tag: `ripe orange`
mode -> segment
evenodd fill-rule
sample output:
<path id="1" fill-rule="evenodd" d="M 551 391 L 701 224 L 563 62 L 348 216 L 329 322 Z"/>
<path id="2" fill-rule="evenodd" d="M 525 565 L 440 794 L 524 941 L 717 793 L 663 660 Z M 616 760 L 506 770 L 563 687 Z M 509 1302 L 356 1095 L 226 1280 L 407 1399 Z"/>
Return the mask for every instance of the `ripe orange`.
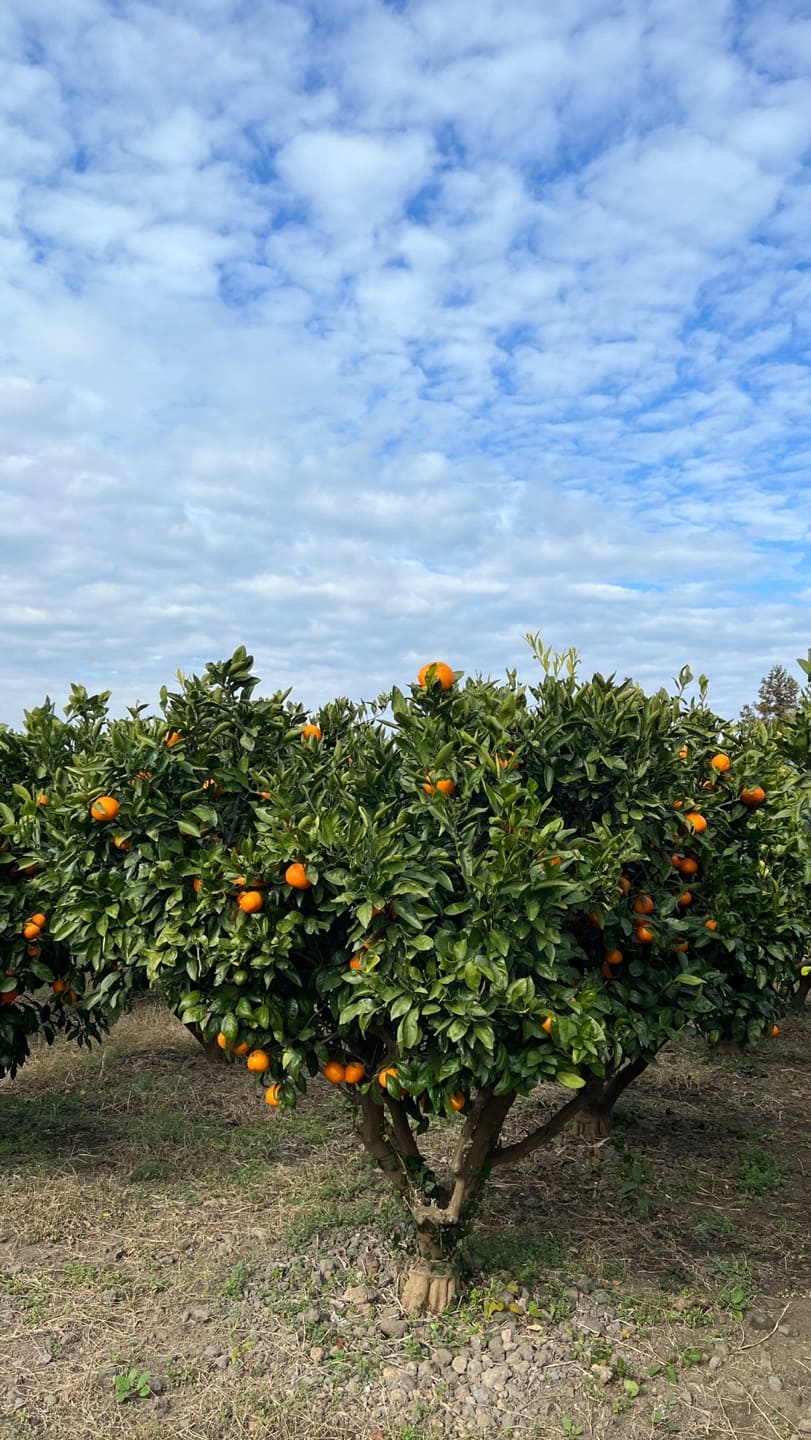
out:
<path id="1" fill-rule="evenodd" d="M 252 914 L 262 910 L 264 903 L 264 898 L 260 892 L 256 890 L 249 890 L 243 892 L 239 897 L 237 903 L 240 909 L 246 914 Z"/>
<path id="2" fill-rule="evenodd" d="M 180 732 L 176 731 L 172 731 L 166 733 L 165 742 L 168 748 L 172 748 L 183 739 Z"/>
<path id="3" fill-rule="evenodd" d="M 271 798 L 271 793 L 265 790 L 262 790 L 258 792 L 260 798 L 266 801 L 270 801 L 272 797 Z"/>
<path id="4" fill-rule="evenodd" d="M 265 1102 L 270 1106 L 274 1108 L 279 1107 L 282 1087 L 280 1083 L 276 1082 L 267 1088 L 265 1092 Z"/>
<path id="5" fill-rule="evenodd" d="M 454 674 L 450 667 L 443 662 L 437 661 L 423 665 L 418 674 L 418 684 L 425 689 L 430 685 L 438 683 L 444 692 L 452 687 L 454 682 Z"/>
<path id="6" fill-rule="evenodd" d="M 41 927 L 33 921 L 28 921 L 23 928 L 23 935 L 26 940 L 36 940 L 41 933 Z"/>
<path id="7" fill-rule="evenodd" d="M 687 746 L 683 745 L 679 750 L 678 755 L 680 759 L 685 760 L 688 758 L 689 751 Z"/>
<path id="8" fill-rule="evenodd" d="M 345 1083 L 350 1084 L 357 1084 L 363 1079 L 365 1072 L 364 1065 L 360 1062 L 350 1062 L 345 1066 L 344 1079 Z"/>
<path id="9" fill-rule="evenodd" d="M 252 1073 L 260 1074 L 266 1072 L 270 1065 L 270 1058 L 265 1050 L 257 1049 L 250 1052 L 247 1057 L 246 1063 L 248 1070 Z"/>
<path id="10" fill-rule="evenodd" d="M 771 1038 L 777 1038 L 780 1033 L 780 1028 L 775 1024 L 771 1026 L 770 1034 Z"/>
<path id="11" fill-rule="evenodd" d="M 634 900 L 632 908 L 635 914 L 648 915 L 653 913 L 655 907 L 653 899 L 650 895 L 643 893 Z"/>
<path id="12" fill-rule="evenodd" d="M 680 907 L 687 907 L 692 903 L 693 899 L 692 891 L 686 890 L 680 894 L 677 902 Z"/>
<path id="13" fill-rule="evenodd" d="M 614 971 L 609 963 L 604 962 L 601 967 L 601 972 L 604 978 L 609 979 L 614 978 Z"/>
<path id="14" fill-rule="evenodd" d="M 41 808 L 47 806 L 49 802 L 49 797 L 43 793 L 38 796 L 38 804 Z"/>
<path id="15" fill-rule="evenodd" d="M 435 784 L 431 783 L 430 778 L 434 771 L 430 771 L 423 788 L 427 794 L 432 795 L 437 791 L 447 797 L 453 794 L 455 790 L 455 783 L 449 778 L 440 779 Z"/>
<path id="16" fill-rule="evenodd" d="M 710 760 L 710 766 L 720 774 L 726 773 L 730 769 L 731 763 L 730 756 L 720 752 Z"/>
<path id="17" fill-rule="evenodd" d="M 553 1023 L 553 1017 L 549 1014 L 541 1024 L 541 1028 L 547 1035 L 551 1034 Z"/>
<path id="18" fill-rule="evenodd" d="M 357 954 L 352 956 L 349 962 L 349 969 L 353 971 L 361 971 L 363 962 L 362 957 Z"/>
<path id="19" fill-rule="evenodd" d="M 202 882 L 200 877 L 195 877 L 192 882 L 192 886 L 195 892 L 195 893 L 199 894 L 202 886 Z"/>
<path id="20" fill-rule="evenodd" d="M 346 1067 L 342 1063 L 335 1061 L 330 1061 L 324 1066 L 323 1073 L 326 1079 L 331 1083 L 336 1085 L 341 1083 L 345 1080 L 346 1074 Z"/>
<path id="21" fill-rule="evenodd" d="M 123 852 L 129 851 L 131 847 L 131 843 L 129 839 L 120 835 L 112 836 L 114 847 Z"/>
<path id="22" fill-rule="evenodd" d="M 685 819 L 692 829 L 697 834 L 703 834 L 707 828 L 707 822 L 705 817 L 699 813 L 694 811 L 686 812 Z"/>
<path id="23" fill-rule="evenodd" d="M 626 896 L 630 893 L 631 887 L 631 879 L 625 874 L 621 874 L 618 883 L 622 894 Z"/>
<path id="24" fill-rule="evenodd" d="M 310 738 L 318 740 L 322 738 L 322 731 L 320 726 L 316 723 L 309 723 L 304 725 L 301 734 L 301 739 L 305 740 Z"/>
<path id="25" fill-rule="evenodd" d="M 19 990 L 15 988 L 15 989 L 8 991 L 0 992 L 0 1005 L 7 1006 L 13 1004 L 19 996 Z"/>
<path id="26" fill-rule="evenodd" d="M 678 809 L 683 808 L 683 801 L 679 800 L 673 802 L 673 808 Z"/>
<path id="27" fill-rule="evenodd" d="M 217 1045 L 223 1050 L 227 1049 L 229 1044 L 228 1039 L 223 1032 L 219 1032 L 217 1036 Z"/>
<path id="28" fill-rule="evenodd" d="M 739 798 L 743 804 L 751 807 L 755 807 L 763 804 L 766 799 L 766 790 L 759 784 L 752 787 L 743 787 L 739 793 Z"/>
<path id="29" fill-rule="evenodd" d="M 247 1055 L 250 1049 L 249 1042 L 243 1041 L 233 1047 L 233 1055 L 241 1057 Z"/>
<path id="30" fill-rule="evenodd" d="M 605 953 L 604 958 L 604 962 L 609 966 L 615 966 L 621 964 L 624 957 L 621 949 L 613 949 Z"/>
<path id="31" fill-rule="evenodd" d="M 671 953 L 686 953 L 689 947 L 687 941 L 680 939 L 671 946 Z"/>
<path id="32" fill-rule="evenodd" d="M 718 921 L 713 918 L 709 918 L 705 923 L 705 928 L 711 931 L 716 931 L 718 927 Z"/>
<path id="33" fill-rule="evenodd" d="M 295 889 L 304 890 L 311 888 L 311 881 L 307 878 L 306 867 L 303 863 L 298 862 L 294 862 L 287 867 L 285 871 L 285 880 L 290 887 Z"/>
<path id="34" fill-rule="evenodd" d="M 674 855 L 671 858 L 673 866 L 684 876 L 693 876 L 697 874 L 699 867 L 698 862 L 694 857 Z"/>
<path id="35" fill-rule="evenodd" d="M 466 1102 L 466 1096 L 461 1092 L 457 1092 L 457 1093 L 449 1097 L 449 1103 L 454 1111 L 459 1112 L 463 1110 Z"/>
<path id="36" fill-rule="evenodd" d="M 388 1078 L 397 1079 L 397 1068 L 394 1066 L 388 1066 L 380 1071 L 377 1078 L 380 1086 L 386 1090 L 388 1087 Z"/>
<path id="37" fill-rule="evenodd" d="M 110 796 L 101 796 L 91 804 L 91 817 L 98 822 L 105 822 L 113 820 L 119 815 L 120 807 L 118 800 Z"/>
<path id="38" fill-rule="evenodd" d="M 41 952 L 41 945 L 34 943 L 26 945 L 26 955 L 30 958 L 37 958 Z"/>
<path id="39" fill-rule="evenodd" d="M 31 923 L 38 925 L 40 929 L 44 929 L 47 922 L 45 914 L 42 912 L 38 912 L 31 916 Z"/>
<path id="40" fill-rule="evenodd" d="M 58 978 L 54 980 L 52 987 L 53 992 L 57 994 L 63 994 L 67 989 L 67 982 L 62 978 Z"/>
<path id="41" fill-rule="evenodd" d="M 640 924 L 635 927 L 636 940 L 643 944 L 652 944 L 655 939 L 655 933 L 648 925 Z"/>

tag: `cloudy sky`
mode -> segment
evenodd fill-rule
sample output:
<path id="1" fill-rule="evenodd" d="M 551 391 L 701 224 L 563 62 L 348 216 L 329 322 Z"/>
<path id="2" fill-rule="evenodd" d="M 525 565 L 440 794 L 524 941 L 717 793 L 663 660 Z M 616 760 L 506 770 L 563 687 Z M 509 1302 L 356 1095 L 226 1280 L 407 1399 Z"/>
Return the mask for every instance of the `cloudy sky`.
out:
<path id="1" fill-rule="evenodd" d="M 13 723 L 47 692 L 61 704 L 71 680 L 112 690 L 118 709 L 245 643 L 268 689 L 291 685 L 303 701 L 374 694 L 436 657 L 471 672 L 533 671 L 523 634 L 581 649 L 584 666 L 666 684 L 685 662 L 710 674 L 715 707 L 735 712 L 775 660 L 789 665 L 811 645 L 811 307 L 809 145 L 811 141 L 811 12 L 796 0 L 733 4 L 717 0 L 309 0 L 4 0 L 0 16 L 0 719 Z"/>

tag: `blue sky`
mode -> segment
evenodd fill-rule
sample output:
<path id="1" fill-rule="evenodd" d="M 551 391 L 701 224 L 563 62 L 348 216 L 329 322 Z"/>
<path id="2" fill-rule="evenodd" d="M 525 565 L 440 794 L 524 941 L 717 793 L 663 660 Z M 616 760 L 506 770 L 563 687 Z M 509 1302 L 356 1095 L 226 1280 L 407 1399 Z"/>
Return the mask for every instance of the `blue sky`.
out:
<path id="1" fill-rule="evenodd" d="M 523 634 L 582 650 L 583 665 L 666 685 L 685 662 L 709 674 L 715 707 L 734 713 L 776 660 L 789 665 L 811 645 L 811 388 L 808 363 L 811 334 L 811 14 L 786 0 L 758 6 L 687 0 L 541 5 L 534 0 L 320 0 L 316 4 L 249 1 L 5 0 L 0 17 L 0 718 L 13 723 L 47 692 L 61 704 L 71 680 L 111 689 L 118 709 L 245 643 L 268 689 L 290 685 L 307 704 L 406 683 L 432 657 L 473 672 L 531 671 Z"/>

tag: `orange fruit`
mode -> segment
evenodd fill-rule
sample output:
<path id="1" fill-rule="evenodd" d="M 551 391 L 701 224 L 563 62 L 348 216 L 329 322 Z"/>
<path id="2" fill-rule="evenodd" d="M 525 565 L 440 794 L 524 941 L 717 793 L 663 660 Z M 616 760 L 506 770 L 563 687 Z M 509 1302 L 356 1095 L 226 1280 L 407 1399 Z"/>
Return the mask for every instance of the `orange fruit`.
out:
<path id="1" fill-rule="evenodd" d="M 743 804 L 751 807 L 755 807 L 763 804 L 766 799 L 766 790 L 760 785 L 755 785 L 754 787 L 743 787 L 739 793 L 739 798 Z"/>
<path id="2" fill-rule="evenodd" d="M 350 1084 L 357 1084 L 363 1079 L 365 1072 L 364 1065 L 360 1062 L 350 1062 L 345 1066 L 344 1079 L 345 1083 Z"/>
<path id="3" fill-rule="evenodd" d="M 597 911 L 593 909 L 588 912 L 588 917 L 592 925 L 598 928 L 602 928 L 601 919 Z"/>
<path id="4" fill-rule="evenodd" d="M 630 892 L 631 888 L 631 880 L 626 874 L 622 874 L 619 879 L 619 887 L 622 894 L 627 896 Z"/>
<path id="5" fill-rule="evenodd" d="M 466 1097 L 462 1092 L 458 1092 L 448 1098 L 451 1107 L 454 1111 L 459 1112 L 463 1110 L 466 1102 Z"/>
<path id="6" fill-rule="evenodd" d="M 37 958 L 41 952 L 41 945 L 34 943 L 26 945 L 26 955 L 30 958 Z"/>
<path id="7" fill-rule="evenodd" d="M 686 953 L 688 950 L 688 944 L 684 939 L 680 939 L 671 946 L 671 953 Z"/>
<path id="8" fill-rule="evenodd" d="M 688 890 L 686 890 L 680 894 L 677 902 L 680 907 L 687 907 L 693 902 L 693 894 Z"/>
<path id="9" fill-rule="evenodd" d="M 443 662 L 436 661 L 423 665 L 418 674 L 418 683 L 422 688 L 427 688 L 429 684 L 438 683 L 443 691 L 449 690 L 454 685 L 454 674 L 450 667 Z"/>
<path id="10" fill-rule="evenodd" d="M 345 1080 L 346 1074 L 346 1068 L 342 1063 L 335 1061 L 330 1061 L 324 1066 L 323 1073 L 326 1079 L 331 1083 L 336 1085 L 341 1083 Z"/>
<path id="11" fill-rule="evenodd" d="M 604 958 L 604 963 L 609 966 L 615 966 L 621 964 L 624 958 L 622 950 L 618 949 L 614 949 L 605 953 Z"/>
<path id="12" fill-rule="evenodd" d="M 282 1087 L 280 1083 L 276 1082 L 267 1088 L 265 1092 L 265 1102 L 270 1106 L 274 1108 L 279 1107 Z"/>
<path id="13" fill-rule="evenodd" d="M 716 931 L 718 927 L 718 921 L 713 918 L 709 918 L 705 923 L 705 928 L 711 931 Z"/>
<path id="14" fill-rule="evenodd" d="M 679 758 L 683 760 L 687 759 L 689 754 L 688 747 L 685 745 L 680 748 L 678 754 Z"/>
<path id="15" fill-rule="evenodd" d="M 436 791 L 448 797 L 453 794 L 455 790 L 455 783 L 450 779 L 446 778 L 438 780 L 434 785 L 430 778 L 434 772 L 430 771 L 423 788 L 427 794 L 433 795 Z"/>
<path id="16" fill-rule="evenodd" d="M 55 994 L 63 994 L 67 989 L 67 982 L 62 978 L 58 978 L 53 982 L 52 989 Z"/>
<path id="17" fill-rule="evenodd" d="M 217 1036 L 217 1045 L 223 1050 L 227 1049 L 229 1044 L 228 1039 L 223 1032 L 219 1032 Z"/>
<path id="18" fill-rule="evenodd" d="M 123 852 L 128 852 L 131 848 L 131 841 L 125 837 L 118 835 L 112 837 L 114 847 Z"/>
<path id="19" fill-rule="evenodd" d="M 272 797 L 271 798 L 271 793 L 265 790 L 262 790 L 258 792 L 260 798 L 266 801 L 270 801 Z"/>
<path id="20" fill-rule="evenodd" d="M 307 877 L 305 865 L 299 862 L 294 862 L 287 867 L 285 871 L 285 880 L 290 887 L 295 889 L 304 890 L 311 888 L 311 882 Z"/>
<path id="21" fill-rule="evenodd" d="M 41 932 L 41 927 L 33 921 L 28 921 L 23 928 L 23 935 L 26 940 L 36 940 L 39 936 Z"/>
<path id="22" fill-rule="evenodd" d="M 37 804 L 42 807 L 47 806 L 49 802 L 49 797 L 43 793 L 39 795 Z"/>
<path id="23" fill-rule="evenodd" d="M 673 866 L 683 875 L 688 876 L 693 876 L 698 873 L 699 866 L 697 860 L 689 856 L 685 856 L 673 855 L 671 858 Z"/>
<path id="24" fill-rule="evenodd" d="M 719 751 L 710 761 L 710 766 L 720 774 L 726 773 L 730 769 L 731 761 L 729 756 Z"/>
<path id="25" fill-rule="evenodd" d="M 91 817 L 98 822 L 107 822 L 116 819 L 121 808 L 118 800 L 110 796 L 101 796 L 91 804 Z"/>
<path id="26" fill-rule="evenodd" d="M 655 939 L 655 933 L 648 925 L 640 924 L 635 927 L 636 938 L 639 943 L 646 944 L 652 944 Z"/>
<path id="27" fill-rule="evenodd" d="M 386 1090 L 388 1087 L 388 1078 L 397 1079 L 397 1068 L 394 1066 L 388 1066 L 380 1071 L 377 1078 L 380 1086 Z"/>
<path id="28" fill-rule="evenodd" d="M 168 748 L 172 748 L 183 739 L 180 732 L 176 731 L 172 731 L 166 733 L 165 742 Z"/>
<path id="29" fill-rule="evenodd" d="M 707 822 L 705 817 L 696 811 L 691 811 L 686 813 L 684 818 L 696 834 L 703 834 L 707 828 Z"/>
<path id="30" fill-rule="evenodd" d="M 362 957 L 356 953 L 349 961 L 349 969 L 353 971 L 360 971 L 362 968 Z"/>
<path id="31" fill-rule="evenodd" d="M 301 734 L 301 739 L 305 740 L 310 738 L 315 739 L 322 739 L 322 728 L 316 723 L 309 723 L 304 725 Z"/>
<path id="32" fill-rule="evenodd" d="M 770 1030 L 770 1034 L 771 1038 L 777 1038 L 780 1033 L 780 1029 L 775 1023 Z"/>
<path id="33" fill-rule="evenodd" d="M 683 808 L 683 801 L 680 800 L 673 802 L 673 808 L 678 809 Z"/>
<path id="34" fill-rule="evenodd" d="M 240 909 L 246 914 L 252 914 L 262 910 L 264 903 L 264 898 L 260 892 L 256 890 L 248 890 L 240 894 L 237 903 Z"/>
<path id="35" fill-rule="evenodd" d="M 0 992 L 0 1005 L 8 1006 L 15 1002 L 19 995 L 19 990 L 14 989 L 9 991 Z"/>
<path id="36" fill-rule="evenodd" d="M 643 893 L 634 900 L 632 908 L 635 913 L 641 915 L 648 915 L 653 913 L 655 907 L 653 899 L 650 895 Z"/>
<path id="37" fill-rule="evenodd" d="M 270 1065 L 270 1058 L 265 1050 L 257 1049 L 250 1052 L 247 1057 L 246 1063 L 248 1070 L 252 1073 L 260 1074 L 266 1072 Z"/>
<path id="38" fill-rule="evenodd" d="M 551 1034 L 553 1023 L 553 1017 L 549 1014 L 541 1024 L 541 1028 L 547 1035 Z"/>
<path id="39" fill-rule="evenodd" d="M 45 928 L 47 922 L 45 914 L 42 912 L 38 912 L 31 916 L 31 923 L 38 925 L 41 929 Z"/>
<path id="40" fill-rule="evenodd" d="M 192 881 L 192 886 L 195 892 L 195 893 L 199 894 L 202 886 L 202 882 L 200 877 L 195 877 Z"/>
<path id="41" fill-rule="evenodd" d="M 601 972 L 604 978 L 609 979 L 614 978 L 614 972 L 610 964 L 604 962 L 601 967 Z"/>
<path id="42" fill-rule="evenodd" d="M 243 1057 L 248 1054 L 250 1047 L 249 1042 L 244 1041 L 233 1047 L 233 1052 L 235 1056 Z"/>

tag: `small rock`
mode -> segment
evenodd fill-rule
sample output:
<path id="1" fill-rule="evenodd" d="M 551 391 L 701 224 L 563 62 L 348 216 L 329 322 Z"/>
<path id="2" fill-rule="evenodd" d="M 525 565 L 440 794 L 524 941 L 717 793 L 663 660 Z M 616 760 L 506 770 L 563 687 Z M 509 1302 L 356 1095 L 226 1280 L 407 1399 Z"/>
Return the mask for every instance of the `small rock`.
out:
<path id="1" fill-rule="evenodd" d="M 310 1349 L 309 1354 L 311 1359 L 314 1363 L 319 1364 L 323 1361 L 325 1353 L 324 1347 L 315 1346 Z"/>
<path id="2" fill-rule="evenodd" d="M 378 1327 L 380 1331 L 385 1337 L 393 1339 L 401 1338 L 406 1334 L 408 1326 L 405 1319 L 398 1315 L 384 1314 L 378 1320 Z"/>
<path id="3" fill-rule="evenodd" d="M 478 1378 L 482 1373 L 482 1365 L 481 1360 L 474 1356 L 468 1360 L 467 1369 L 467 1375 L 471 1378 Z"/>
<path id="4" fill-rule="evenodd" d="M 197 1306 L 191 1308 L 190 1314 L 190 1318 L 197 1323 L 208 1323 L 211 1318 L 211 1311 L 203 1307 Z"/>
<path id="5" fill-rule="evenodd" d="M 563 1377 L 563 1372 L 559 1367 L 551 1366 L 544 1370 L 544 1378 L 547 1382 L 556 1383 L 560 1381 Z"/>
<path id="6" fill-rule="evenodd" d="M 468 1365 L 467 1357 L 461 1354 L 457 1354 L 452 1361 L 452 1368 L 457 1374 L 461 1375 L 466 1372 Z"/>
<path id="7" fill-rule="evenodd" d="M 512 1347 L 516 1344 L 514 1337 L 514 1327 L 510 1325 L 506 1325 L 501 1329 L 500 1336 L 502 1345 L 505 1350 Z"/>
<path id="8" fill-rule="evenodd" d="M 783 1385 L 780 1377 L 776 1374 L 772 1373 L 768 1377 L 767 1385 L 770 1390 L 776 1393 L 782 1391 Z"/>
<path id="9" fill-rule="evenodd" d="M 763 1331 L 771 1329 L 773 1323 L 770 1319 L 764 1312 L 756 1311 L 751 1311 L 748 1318 L 751 1328 Z"/>
<path id="10" fill-rule="evenodd" d="M 590 1368 L 590 1372 L 600 1385 L 607 1386 L 613 1378 L 613 1372 L 612 1368 L 606 1365 L 598 1364 L 592 1364 Z"/>
<path id="11" fill-rule="evenodd" d="M 402 1370 L 392 1366 L 384 1366 L 381 1371 L 381 1377 L 386 1384 L 395 1386 L 405 1392 L 407 1392 L 415 1388 L 415 1382 L 413 1378 Z"/>
<path id="12" fill-rule="evenodd" d="M 730 1395 L 737 1399 L 745 1399 L 747 1396 L 747 1392 L 744 1386 L 739 1382 L 731 1379 L 728 1383 L 728 1390 Z"/>
<path id="13" fill-rule="evenodd" d="M 349 1286 L 344 1292 L 344 1298 L 348 1303 L 358 1305 L 367 1304 L 373 1299 L 374 1291 L 369 1287 L 365 1285 Z"/>
<path id="14" fill-rule="evenodd" d="M 584 1294 L 591 1293 L 593 1287 L 592 1282 L 587 1276 L 580 1276 L 575 1279 L 575 1284 L 579 1292 Z"/>
<path id="15" fill-rule="evenodd" d="M 800 1434 L 811 1434 L 811 1417 L 800 1419 L 797 1425 L 797 1429 Z"/>
<path id="16" fill-rule="evenodd" d="M 571 1305 L 575 1306 L 579 1303 L 580 1297 L 580 1292 L 578 1288 L 573 1286 L 574 1287 L 567 1287 L 563 1292 L 564 1297 Z"/>
<path id="17" fill-rule="evenodd" d="M 595 1304 L 600 1305 L 610 1305 L 612 1302 L 612 1297 L 605 1289 L 595 1289 L 592 1293 L 592 1299 Z"/>
<path id="18" fill-rule="evenodd" d="M 222 1371 L 228 1369 L 229 1361 L 228 1356 L 224 1354 L 218 1354 L 213 1361 L 214 1369 Z"/>
<path id="19" fill-rule="evenodd" d="M 501 1338 L 494 1336 L 490 1341 L 487 1348 L 490 1355 L 495 1361 L 499 1362 L 503 1361 L 504 1355 L 504 1351 Z"/>
<path id="20" fill-rule="evenodd" d="M 453 1357 L 452 1352 L 444 1348 L 439 1348 L 434 1353 L 434 1359 L 437 1365 L 443 1368 L 451 1364 Z"/>
<path id="21" fill-rule="evenodd" d="M 783 1323 L 778 1326 L 778 1333 L 788 1337 L 796 1337 L 797 1333 L 797 1328 L 787 1323 Z"/>
<path id="22" fill-rule="evenodd" d="M 505 1387 L 510 1377 L 509 1367 L 504 1364 L 495 1364 L 493 1368 L 485 1372 L 482 1377 L 482 1383 L 487 1389 L 499 1391 Z"/>
<path id="23" fill-rule="evenodd" d="M 400 1387 L 395 1387 L 388 1393 L 388 1399 L 391 1406 L 395 1408 L 400 1407 L 404 1407 L 408 1402 L 409 1397 L 405 1390 Z"/>
<path id="24" fill-rule="evenodd" d="M 727 1358 L 729 1354 L 729 1346 L 725 1341 L 719 1340 L 714 1345 L 714 1354 L 719 1357 L 723 1358 Z"/>
<path id="25" fill-rule="evenodd" d="M 158 1395 L 163 1393 L 166 1387 L 163 1378 L 159 1376 L 150 1376 L 149 1381 L 149 1385 L 153 1395 Z"/>
<path id="26" fill-rule="evenodd" d="M 710 1357 L 709 1364 L 709 1370 L 716 1370 L 722 1366 L 723 1362 L 723 1358 L 719 1354 L 715 1354 Z"/>
<path id="27" fill-rule="evenodd" d="M 425 1360 L 418 1364 L 417 1373 L 420 1380 L 429 1380 L 432 1375 L 432 1367 L 430 1361 Z"/>

